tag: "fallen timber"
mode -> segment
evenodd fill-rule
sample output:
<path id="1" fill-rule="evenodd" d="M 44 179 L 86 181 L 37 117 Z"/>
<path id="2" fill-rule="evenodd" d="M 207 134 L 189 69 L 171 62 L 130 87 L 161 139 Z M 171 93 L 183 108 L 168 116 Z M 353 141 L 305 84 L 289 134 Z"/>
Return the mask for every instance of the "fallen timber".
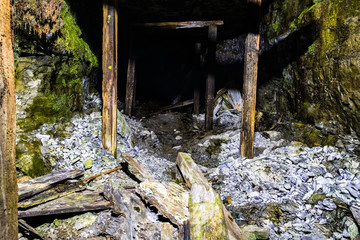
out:
<path id="1" fill-rule="evenodd" d="M 21 183 L 18 184 L 18 189 L 19 201 L 32 196 L 38 193 L 42 192 L 51 188 L 56 184 L 62 181 L 69 179 L 74 179 L 79 177 L 83 175 L 83 171 L 81 170 L 73 170 L 69 171 L 65 170 L 61 170 L 61 171 L 52 172 L 52 173 Z"/>
<path id="2" fill-rule="evenodd" d="M 159 214 L 168 220 L 156 223 L 161 234 L 161 239 L 174 239 L 170 237 L 175 235 L 180 239 L 241 239 L 247 239 L 222 203 L 221 199 L 204 176 L 189 154 L 179 152 L 177 160 L 178 167 L 189 189 L 172 182 L 159 182 L 131 156 L 127 154 L 121 155 L 141 181 L 132 191 L 125 188 L 116 188 L 106 185 L 103 192 L 85 190 L 87 181 L 79 180 L 58 180 L 63 178 L 58 177 L 55 184 L 48 184 L 51 188 L 35 194 L 32 197 L 19 202 L 20 210 L 18 214 L 20 219 L 31 217 L 62 214 L 67 213 L 78 213 L 111 209 L 112 213 L 126 219 L 126 227 L 129 236 L 136 234 L 136 223 L 147 221 L 147 208 L 145 202 L 156 208 Z M 82 176 L 82 171 L 73 174 L 57 174 L 63 176 Z M 31 226 L 23 226 L 35 236 L 37 232 L 32 232 Z M 56 197 L 45 198 L 47 202 L 38 199 L 48 195 Z M 39 178 L 31 179 L 31 183 L 39 183 Z M 48 175 L 40 178 L 44 184 L 44 179 L 49 179 Z M 63 185 L 75 184 L 67 189 Z M 49 175 L 55 176 L 56 172 Z M 26 181 L 25 186 L 30 185 Z M 19 187 L 19 192 L 23 190 Z"/>

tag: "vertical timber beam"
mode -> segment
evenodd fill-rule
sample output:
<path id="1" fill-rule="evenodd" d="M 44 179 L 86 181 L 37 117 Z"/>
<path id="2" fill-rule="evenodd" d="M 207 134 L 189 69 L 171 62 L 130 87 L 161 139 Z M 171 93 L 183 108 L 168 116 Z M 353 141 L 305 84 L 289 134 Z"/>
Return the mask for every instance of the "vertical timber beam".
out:
<path id="1" fill-rule="evenodd" d="M 194 114 L 199 114 L 200 110 L 200 92 L 199 79 L 197 75 L 195 75 L 194 84 Z M 197 43 L 195 44 L 195 48 L 194 65 L 195 69 L 198 69 L 200 66 L 200 59 L 201 47 L 201 43 Z"/>
<path id="2" fill-rule="evenodd" d="M 11 5 L 9 0 L 0 0 L 0 240 L 13 240 L 18 239 L 18 215 L 17 210 L 18 194 L 16 177 L 15 160 L 16 109 L 15 102 L 14 69 L 14 59 L 12 42 L 11 21 Z"/>
<path id="3" fill-rule="evenodd" d="M 135 56 L 134 51 L 133 40 L 130 40 L 129 53 L 128 65 L 127 74 L 126 94 L 125 101 L 125 114 L 129 116 L 131 116 L 133 112 L 135 103 Z"/>
<path id="4" fill-rule="evenodd" d="M 250 15 L 255 17 L 250 19 L 251 23 L 251 26 L 247 35 L 245 45 L 244 77 L 243 78 L 243 99 L 244 103 L 242 113 L 240 144 L 240 154 L 242 158 L 246 157 L 252 160 L 253 156 L 254 139 L 255 121 L 256 93 L 257 86 L 258 64 L 258 56 L 260 35 L 259 30 L 260 24 L 261 4 L 261 0 L 248 0 L 249 10 Z"/>
<path id="5" fill-rule="evenodd" d="M 102 88 L 103 108 L 102 125 L 103 147 L 109 150 L 116 158 L 116 142 L 117 130 L 116 126 L 117 122 L 117 66 L 118 22 L 118 20 L 116 0 L 103 0 L 103 48 L 102 63 L 103 77 Z"/>
<path id="6" fill-rule="evenodd" d="M 205 128 L 207 131 L 212 129 L 213 127 L 213 116 L 214 104 L 215 82 L 215 62 L 216 48 L 217 30 L 217 26 L 215 25 L 211 25 L 209 26 L 208 35 L 208 40 L 209 44 L 208 49 L 208 74 L 206 82 L 206 109 L 205 124 Z"/>

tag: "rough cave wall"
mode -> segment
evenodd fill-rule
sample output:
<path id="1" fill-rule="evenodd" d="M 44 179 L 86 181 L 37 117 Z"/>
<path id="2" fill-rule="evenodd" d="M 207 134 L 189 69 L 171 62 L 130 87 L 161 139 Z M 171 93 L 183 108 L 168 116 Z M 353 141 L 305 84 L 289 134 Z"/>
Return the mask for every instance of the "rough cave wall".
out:
<path id="1" fill-rule="evenodd" d="M 271 52 L 274 62 L 287 64 L 279 64 L 282 68 L 279 74 L 275 74 L 259 88 L 259 108 L 281 112 L 287 110 L 293 113 L 296 118 L 306 123 L 314 124 L 318 129 L 336 134 L 344 131 L 348 133 L 353 129 L 360 137 L 360 18 L 360 0 L 277 0 L 270 5 L 270 11 L 264 18 L 262 29 L 263 33 L 263 44 L 264 56 L 266 51 Z M 274 99 L 273 104 L 267 104 Z M 292 56 L 294 52 L 299 56 Z M 312 36 L 307 36 L 310 31 Z"/>
<path id="2" fill-rule="evenodd" d="M 37 1 L 28 0 L 13 0 L 12 5 L 14 40 L 16 96 L 17 114 L 17 167 L 19 172 L 33 177 L 47 173 L 51 168 L 51 160 L 41 158 L 41 136 L 37 136 L 35 130 L 44 124 L 63 123 L 72 116 L 74 112 L 82 111 L 87 89 L 87 84 L 89 77 L 97 65 L 97 59 L 90 49 L 88 44 L 83 40 L 81 31 L 77 24 L 76 19 L 67 2 L 63 0 Z M 51 134 L 56 134 L 59 129 L 55 129 Z M 62 124 L 58 124 L 56 128 L 61 128 Z"/>

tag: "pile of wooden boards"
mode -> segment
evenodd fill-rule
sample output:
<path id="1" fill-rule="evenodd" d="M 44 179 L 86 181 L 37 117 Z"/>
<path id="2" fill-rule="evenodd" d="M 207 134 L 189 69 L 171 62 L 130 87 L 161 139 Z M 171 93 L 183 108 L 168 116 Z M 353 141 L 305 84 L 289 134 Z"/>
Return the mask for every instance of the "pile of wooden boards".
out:
<path id="1" fill-rule="evenodd" d="M 139 183 L 133 191 L 150 205 L 154 206 L 161 215 L 169 220 L 161 225 L 161 240 L 173 239 L 174 231 L 173 226 L 177 226 L 179 239 L 217 239 L 221 240 L 232 239 L 247 239 L 222 203 L 219 194 L 215 192 L 189 154 L 185 153 L 179 153 L 176 162 L 185 182 L 182 186 L 173 182 L 160 182 L 156 180 L 133 158 L 126 154 L 122 154 L 122 158 L 128 163 L 130 171 L 139 179 Z M 108 197 L 110 201 L 105 200 L 102 192 L 87 190 L 86 179 L 76 180 L 84 175 L 82 170 L 64 170 L 59 171 L 18 184 L 19 194 L 19 222 L 21 227 L 39 236 L 35 230 L 23 220 L 30 217 L 104 210 L 109 209 L 118 213 L 124 204 Z"/>

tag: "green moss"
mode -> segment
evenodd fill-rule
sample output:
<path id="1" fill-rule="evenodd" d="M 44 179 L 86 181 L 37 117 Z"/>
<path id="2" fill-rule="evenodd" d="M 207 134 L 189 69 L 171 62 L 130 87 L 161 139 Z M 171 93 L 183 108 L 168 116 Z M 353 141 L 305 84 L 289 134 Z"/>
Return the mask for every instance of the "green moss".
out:
<path id="1" fill-rule="evenodd" d="M 51 172 L 51 170 L 50 166 L 46 164 L 43 160 L 40 155 L 40 148 L 39 150 L 40 143 L 39 141 L 35 141 L 30 143 L 26 141 L 20 141 L 17 146 L 16 149 L 16 157 L 17 169 L 23 173 L 25 175 L 32 177 L 42 176 Z"/>
<path id="2" fill-rule="evenodd" d="M 221 145 L 226 142 L 225 140 L 221 139 L 211 139 L 211 141 L 210 145 L 206 148 L 206 152 L 207 152 L 212 155 L 218 154 L 221 150 Z"/>
<path id="3" fill-rule="evenodd" d="M 324 194 L 314 193 L 307 201 L 308 204 L 312 204 L 313 205 L 318 204 L 319 201 L 323 201 L 326 197 L 326 195 Z"/>
<path id="4" fill-rule="evenodd" d="M 283 213 L 279 204 L 270 204 L 266 206 L 265 213 L 270 220 L 274 223 L 279 223 L 281 220 Z"/>
<path id="5" fill-rule="evenodd" d="M 90 62 L 92 68 L 98 65 L 97 59 L 90 49 L 87 43 L 80 37 L 82 33 L 80 29 L 77 25 L 75 19 L 71 13 L 69 7 L 66 5 L 61 12 L 61 17 L 64 22 L 64 26 L 61 30 L 62 37 L 58 39 L 58 43 L 64 46 L 66 50 L 74 56 L 78 60 L 82 58 Z"/>
<path id="6" fill-rule="evenodd" d="M 276 33 L 277 32 L 279 28 L 280 23 L 278 20 L 274 22 L 272 26 L 274 32 Z"/>
<path id="7" fill-rule="evenodd" d="M 316 52 L 316 43 L 314 42 L 313 44 L 308 47 L 308 49 L 307 53 L 314 56 Z"/>
<path id="8" fill-rule="evenodd" d="M 73 113 L 69 107 L 73 101 L 72 97 L 65 94 L 58 96 L 54 95 L 42 96 L 35 97 L 33 100 L 33 103 L 26 108 L 27 118 L 21 119 L 17 122 L 18 126 L 23 130 L 27 132 L 28 131 L 32 131 L 39 128 L 42 124 L 49 123 L 47 124 L 58 122 L 71 117 Z"/>

